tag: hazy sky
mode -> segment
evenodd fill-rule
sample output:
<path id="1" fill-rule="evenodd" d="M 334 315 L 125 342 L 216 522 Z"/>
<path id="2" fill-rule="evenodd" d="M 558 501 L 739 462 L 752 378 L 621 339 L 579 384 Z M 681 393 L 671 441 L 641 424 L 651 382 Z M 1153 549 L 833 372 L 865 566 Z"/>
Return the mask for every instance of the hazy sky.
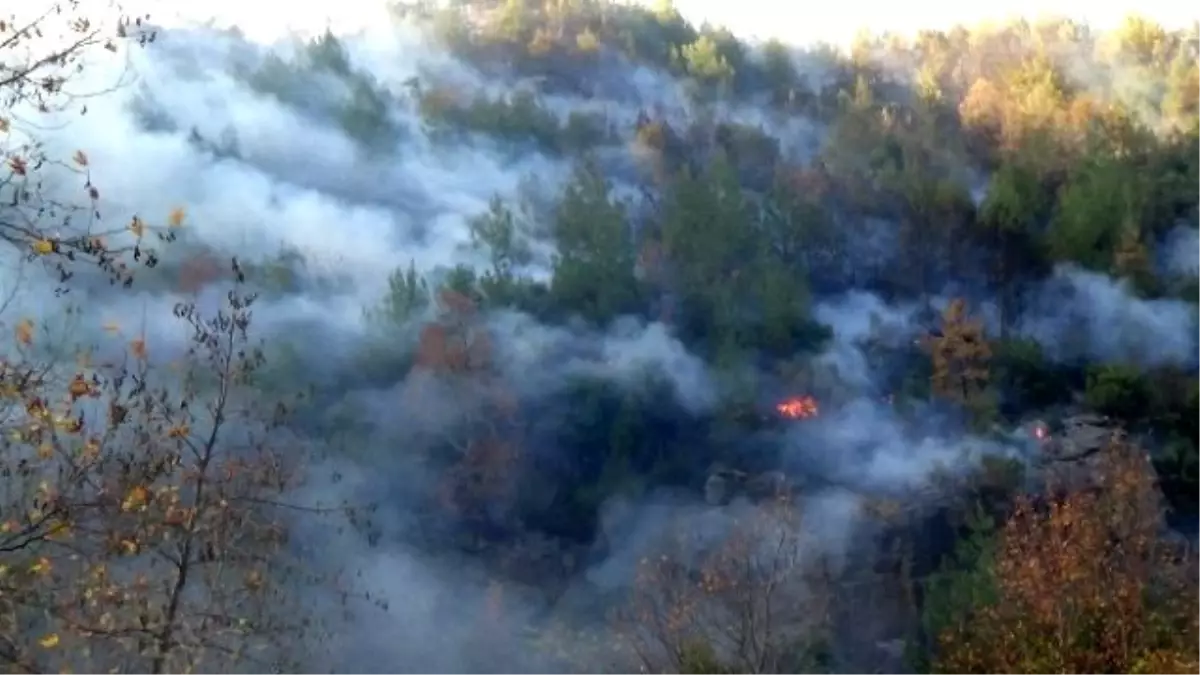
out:
<path id="1" fill-rule="evenodd" d="M 845 43 L 861 28 L 907 32 L 926 27 L 939 28 L 959 22 L 971 23 L 1017 15 L 1033 18 L 1041 14 L 1063 14 L 1087 20 L 1096 27 L 1111 25 L 1133 10 L 1168 25 L 1180 26 L 1196 20 L 1199 13 L 1191 3 L 1174 0 L 1143 0 L 1135 5 L 1082 2 L 1078 0 L 1012 0 L 994 3 L 939 0 L 910 0 L 903 2 L 876 0 L 848 0 L 827 5 L 780 0 L 675 0 L 677 6 L 690 20 L 708 20 L 725 25 L 739 34 L 777 38 L 796 43 L 819 41 Z M 340 0 L 330 3 L 281 3 L 264 0 L 210 0 L 200 3 L 189 0 L 141 0 L 136 4 L 154 7 L 155 19 L 167 24 L 179 13 L 194 20 L 217 16 L 220 23 L 239 23 L 250 35 L 275 36 L 285 27 L 318 28 L 328 20 L 337 26 L 358 27 L 375 23 L 384 0 Z"/>
<path id="2" fill-rule="evenodd" d="M 693 20 L 703 18 L 725 25 L 735 32 L 763 37 L 776 37 L 792 42 L 824 41 L 842 43 L 852 38 L 857 30 L 912 32 L 922 28 L 944 28 L 956 23 L 971 23 L 1017 15 L 1031 18 L 1043 14 L 1058 14 L 1086 20 L 1095 27 L 1112 26 L 1132 10 L 1170 26 L 1181 26 L 1196 20 L 1200 12 L 1191 3 L 1174 0 L 1143 0 L 1135 4 L 1088 3 L 1077 0 L 1009 0 L 1005 2 L 954 2 L 946 0 L 848 0 L 825 5 L 777 0 L 676 0 L 676 6 Z"/>

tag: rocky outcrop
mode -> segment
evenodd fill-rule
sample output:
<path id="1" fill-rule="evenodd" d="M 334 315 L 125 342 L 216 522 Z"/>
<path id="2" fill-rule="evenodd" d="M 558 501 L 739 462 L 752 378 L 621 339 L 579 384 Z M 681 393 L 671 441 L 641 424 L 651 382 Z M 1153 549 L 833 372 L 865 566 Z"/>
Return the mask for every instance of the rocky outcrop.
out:
<path id="1" fill-rule="evenodd" d="M 760 501 L 787 495 L 792 489 L 792 485 L 786 476 L 780 471 L 769 471 L 753 474 L 717 466 L 711 469 L 704 487 L 704 495 L 706 503 L 716 506 L 723 505 L 740 498 L 744 498 L 753 501 Z"/>
<path id="2" fill-rule="evenodd" d="M 1038 477 L 1047 481 L 1057 489 L 1070 491 L 1093 488 L 1098 484 L 1103 468 L 1103 450 L 1111 444 L 1125 439 L 1124 431 L 1105 416 L 1089 413 L 1083 413 L 1062 418 L 1059 428 L 1048 430 L 1046 436 L 1041 439 L 1039 455 L 1036 459 Z"/>

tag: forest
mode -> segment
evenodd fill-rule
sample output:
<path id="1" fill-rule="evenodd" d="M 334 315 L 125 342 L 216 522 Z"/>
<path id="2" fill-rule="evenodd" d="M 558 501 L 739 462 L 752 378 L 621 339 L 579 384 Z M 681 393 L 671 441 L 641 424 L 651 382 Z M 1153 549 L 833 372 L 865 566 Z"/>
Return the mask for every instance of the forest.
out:
<path id="1" fill-rule="evenodd" d="M 385 4 L 353 31 L 326 25 L 264 39 L 238 23 L 170 26 L 80 0 L 0 21 L 0 672 L 619 672 L 698 673 L 889 672 L 1194 672 L 1200 668 L 1200 455 L 1200 25 L 1172 29 L 1133 14 L 1108 31 L 1066 18 L 1003 21 L 907 35 L 863 33 L 846 47 L 745 40 L 720 27 L 692 23 L 673 5 L 590 0 L 465 0 Z"/>

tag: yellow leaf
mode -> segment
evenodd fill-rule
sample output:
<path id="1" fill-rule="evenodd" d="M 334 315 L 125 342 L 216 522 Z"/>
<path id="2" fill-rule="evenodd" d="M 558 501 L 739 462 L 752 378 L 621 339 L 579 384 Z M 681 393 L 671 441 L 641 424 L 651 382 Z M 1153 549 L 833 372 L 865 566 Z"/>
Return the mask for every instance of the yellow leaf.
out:
<path id="1" fill-rule="evenodd" d="M 53 448 L 51 444 L 47 443 L 42 443 L 38 448 L 37 454 L 39 458 L 45 460 L 50 459 L 53 455 Z"/>
<path id="2" fill-rule="evenodd" d="M 135 540 L 129 539 L 122 539 L 121 545 L 125 553 L 130 555 L 135 554 L 139 551 L 139 545 Z"/>
<path id="3" fill-rule="evenodd" d="M 69 538 L 71 534 L 70 525 L 61 521 L 57 521 L 52 524 L 48 533 L 48 537 L 57 540 L 61 540 Z"/>
<path id="4" fill-rule="evenodd" d="M 30 567 L 30 572 L 36 574 L 45 574 L 50 572 L 52 568 L 52 562 L 47 558 L 43 557 Z"/>
<path id="5" fill-rule="evenodd" d="M 26 412 L 32 417 L 41 420 L 47 419 L 51 414 L 42 400 L 35 397 L 27 402 L 26 407 Z M 41 425 L 35 425 L 30 431 L 36 431 Z"/>
<path id="6" fill-rule="evenodd" d="M 141 338 L 138 338 L 131 341 L 130 346 L 131 352 L 136 359 L 143 360 L 146 358 L 146 349 L 145 340 Z"/>
<path id="7" fill-rule="evenodd" d="M 186 424 L 182 424 L 172 427 L 168 431 L 168 438 L 186 438 L 190 432 L 190 427 Z"/>
<path id="8" fill-rule="evenodd" d="M 169 215 L 168 221 L 169 227 L 174 228 L 181 227 L 185 218 L 185 210 L 181 207 L 177 207 L 172 209 Z"/>
<path id="9" fill-rule="evenodd" d="M 108 321 L 103 326 L 103 330 L 107 333 L 111 334 L 115 334 L 120 332 L 120 326 L 114 321 Z"/>
<path id="10" fill-rule="evenodd" d="M 0 533 L 10 533 L 16 531 L 20 527 L 18 523 L 12 520 L 8 520 L 0 524 Z"/>
<path id="11" fill-rule="evenodd" d="M 80 418 L 68 417 L 56 417 L 53 421 L 54 426 L 68 433 L 73 434 L 79 433 L 83 427 L 83 423 Z"/>
<path id="12" fill-rule="evenodd" d="M 51 241 L 44 239 L 39 239 L 32 244 L 32 248 L 35 253 L 39 255 L 46 255 L 52 253 L 54 250 L 54 246 Z"/>
<path id="13" fill-rule="evenodd" d="M 34 326 L 32 321 L 28 319 L 22 319 L 17 324 L 15 331 L 15 337 L 20 344 L 27 346 L 31 344 L 33 337 Z"/>
<path id="14" fill-rule="evenodd" d="M 129 511 L 139 507 L 145 504 L 148 497 L 148 491 L 143 486 L 135 486 L 130 490 L 121 506 L 122 510 Z"/>
<path id="15" fill-rule="evenodd" d="M 56 647 L 59 644 L 60 640 L 59 636 L 55 633 L 51 633 L 46 635 L 39 640 L 39 644 L 44 648 L 48 649 Z"/>
<path id="16" fill-rule="evenodd" d="M 0 578 L 2 578 L 7 575 L 8 569 L 9 569 L 7 565 L 0 564 Z"/>
<path id="17" fill-rule="evenodd" d="M 73 161 L 77 164 L 82 167 L 86 167 L 88 164 L 88 159 L 85 153 L 81 150 L 77 150 L 73 156 Z"/>
<path id="18" fill-rule="evenodd" d="M 143 236 L 145 228 L 144 222 L 139 217 L 135 216 L 132 219 L 128 229 L 135 234 L 139 238 Z"/>

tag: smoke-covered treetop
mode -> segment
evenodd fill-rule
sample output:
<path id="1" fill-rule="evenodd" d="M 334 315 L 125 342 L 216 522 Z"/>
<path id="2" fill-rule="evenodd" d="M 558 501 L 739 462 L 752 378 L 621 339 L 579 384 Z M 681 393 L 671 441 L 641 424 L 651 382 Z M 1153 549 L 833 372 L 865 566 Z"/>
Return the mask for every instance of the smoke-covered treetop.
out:
<path id="1" fill-rule="evenodd" d="M 1200 29 L 1168 29 L 1136 16 L 1103 33 L 1071 19 L 995 23 L 908 35 L 864 35 L 847 48 L 746 41 L 722 28 L 688 22 L 675 7 L 590 0 L 458 1 L 383 6 L 368 26 L 258 42 L 234 26 L 155 27 L 150 17 L 117 18 L 83 0 L 22 22 L 0 17 L 0 324 L 11 337 L 0 349 L 0 670 L 145 672 L 307 670 L 406 672 L 1195 672 L 1196 562 L 1200 131 Z"/>

